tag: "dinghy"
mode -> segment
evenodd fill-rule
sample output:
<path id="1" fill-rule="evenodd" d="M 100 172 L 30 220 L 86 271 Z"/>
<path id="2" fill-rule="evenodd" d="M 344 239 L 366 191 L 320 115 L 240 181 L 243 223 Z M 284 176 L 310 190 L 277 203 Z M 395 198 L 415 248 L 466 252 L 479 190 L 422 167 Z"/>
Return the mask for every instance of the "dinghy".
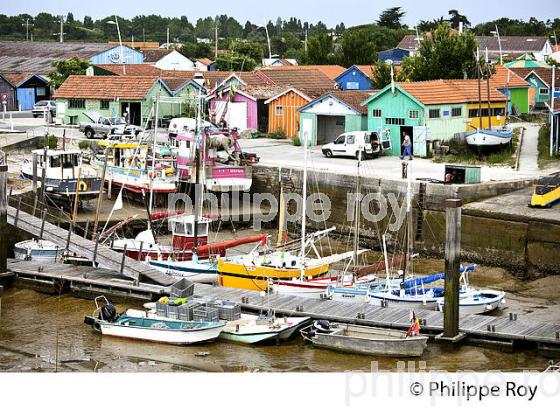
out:
<path id="1" fill-rule="evenodd" d="M 337 323 L 331 323 L 327 321 L 317 321 L 300 331 L 304 339 L 312 343 L 316 346 L 345 352 L 368 355 L 398 357 L 417 357 L 422 355 L 427 344 L 428 336 L 414 335 L 407 336 L 407 332 L 365 326 Z"/>
<path id="2" fill-rule="evenodd" d="M 242 314 L 240 319 L 228 322 L 220 335 L 220 339 L 231 341 L 244 344 L 252 344 L 275 340 L 279 341 L 291 338 L 295 332 L 309 320 L 309 317 L 301 317 L 279 318 L 272 316 L 261 316 L 246 314 Z"/>
<path id="3" fill-rule="evenodd" d="M 91 325 L 93 329 L 104 335 L 151 341 L 165 343 L 183 345 L 212 341 L 216 339 L 226 324 L 224 321 L 216 322 L 186 321 L 150 317 L 146 315 L 128 314 L 117 315 L 115 307 L 103 296 L 95 298 L 96 309 L 92 316 L 85 316 L 84 323 Z"/>
<path id="4" fill-rule="evenodd" d="M 19 242 L 14 245 L 14 250 L 15 258 L 21 260 L 28 260 L 54 262 L 59 257 L 64 250 L 51 241 L 40 239 L 32 239 Z"/>

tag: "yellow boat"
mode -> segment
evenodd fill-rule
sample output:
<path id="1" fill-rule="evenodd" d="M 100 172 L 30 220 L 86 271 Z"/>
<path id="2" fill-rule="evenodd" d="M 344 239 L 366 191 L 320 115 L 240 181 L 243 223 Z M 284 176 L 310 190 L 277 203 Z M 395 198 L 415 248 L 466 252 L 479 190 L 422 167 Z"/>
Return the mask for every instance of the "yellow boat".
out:
<path id="1" fill-rule="evenodd" d="M 244 289 L 262 291 L 267 291 L 270 280 L 299 278 L 302 276 L 310 278 L 319 276 L 327 273 L 331 264 L 325 262 L 321 259 L 317 259 L 305 258 L 302 270 L 302 257 L 293 255 L 288 252 L 275 252 L 261 255 L 255 252 L 245 255 L 239 255 L 218 259 L 218 282 L 219 286 L 223 286 Z"/>
<path id="2" fill-rule="evenodd" d="M 546 177 L 542 178 L 538 181 L 531 199 L 530 207 L 544 207 L 549 208 L 556 202 L 560 200 L 560 173 L 556 173 Z"/>

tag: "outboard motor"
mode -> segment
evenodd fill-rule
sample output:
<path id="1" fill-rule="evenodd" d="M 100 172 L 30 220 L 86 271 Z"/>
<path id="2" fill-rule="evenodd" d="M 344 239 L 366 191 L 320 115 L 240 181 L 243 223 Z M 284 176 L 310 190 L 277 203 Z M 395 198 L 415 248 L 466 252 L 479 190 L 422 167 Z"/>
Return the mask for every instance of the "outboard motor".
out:
<path id="1" fill-rule="evenodd" d="M 318 320 L 314 322 L 314 323 L 315 330 L 316 328 L 318 332 L 327 332 L 327 334 L 330 330 L 330 322 L 327 320 Z"/>
<path id="2" fill-rule="evenodd" d="M 117 317 L 117 311 L 113 304 L 108 304 L 104 305 L 100 310 L 99 319 L 104 320 L 111 322 L 113 322 Z"/>

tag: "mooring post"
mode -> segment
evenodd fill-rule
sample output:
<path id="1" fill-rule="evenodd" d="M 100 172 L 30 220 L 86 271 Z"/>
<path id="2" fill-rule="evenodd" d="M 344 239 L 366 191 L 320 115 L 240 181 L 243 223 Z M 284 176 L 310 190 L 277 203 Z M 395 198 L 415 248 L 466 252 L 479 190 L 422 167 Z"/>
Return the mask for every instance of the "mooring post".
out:
<path id="1" fill-rule="evenodd" d="M 20 195 L 18 198 L 18 203 L 16 211 L 16 214 L 14 220 L 14 226 L 17 227 L 19 216 L 20 209 L 21 207 L 21 203 L 22 199 Z"/>
<path id="2" fill-rule="evenodd" d="M 41 219 L 42 220 L 41 224 L 40 235 L 39 234 L 40 239 L 44 239 L 43 236 L 44 232 L 45 220 L 46 220 L 47 208 L 45 207 L 42 212 Z"/>
<path id="3" fill-rule="evenodd" d="M 71 222 L 69 226 L 67 239 L 66 244 L 65 251 L 68 252 L 71 238 L 71 236 L 73 229 L 73 222 Z"/>
<path id="4" fill-rule="evenodd" d="M 32 156 L 32 160 L 33 178 L 32 187 L 35 195 L 37 195 L 37 169 L 38 155 L 37 153 L 33 153 Z"/>
<path id="5" fill-rule="evenodd" d="M 96 231 L 94 234 L 95 236 L 95 242 L 93 255 L 92 262 L 94 267 L 95 267 L 97 254 L 99 241 L 99 236 Z"/>
<path id="6" fill-rule="evenodd" d="M 140 244 L 139 252 L 137 258 L 138 262 L 140 260 L 142 255 L 144 243 L 144 241 L 141 241 Z"/>
<path id="7" fill-rule="evenodd" d="M 1 305 L 2 297 L 4 292 L 4 288 L 1 284 L 0 286 L 0 321 L 1 319 Z"/>
<path id="8" fill-rule="evenodd" d="M 120 274 L 122 275 L 124 270 L 126 255 L 127 248 L 127 244 L 125 243 L 123 251 L 122 259 L 121 261 Z"/>
<path id="9" fill-rule="evenodd" d="M 444 327 L 443 338 L 450 339 L 456 339 L 459 335 L 459 292 L 460 270 L 461 223 L 461 215 L 462 199 L 448 199 L 446 202 L 446 234 L 445 257 L 444 321 Z"/>
<path id="10" fill-rule="evenodd" d="M 7 210 L 7 179 L 8 165 L 0 165 L 0 274 L 3 274 L 7 272 L 7 253 L 8 245 L 7 241 L 8 235 Z"/>
<path id="11" fill-rule="evenodd" d="M 87 236 L 89 228 L 89 223 L 90 225 L 89 217 L 86 221 L 86 223 L 84 231 L 84 236 L 83 234 L 84 239 L 87 239 Z"/>

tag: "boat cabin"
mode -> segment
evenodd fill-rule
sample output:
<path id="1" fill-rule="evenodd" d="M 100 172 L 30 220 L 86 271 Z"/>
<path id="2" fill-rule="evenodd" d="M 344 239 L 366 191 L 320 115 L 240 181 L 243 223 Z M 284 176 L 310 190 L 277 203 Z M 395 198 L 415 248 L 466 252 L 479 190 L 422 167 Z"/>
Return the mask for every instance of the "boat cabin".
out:
<path id="1" fill-rule="evenodd" d="M 39 149 L 32 152 L 33 156 L 36 157 L 38 174 L 40 177 L 43 167 L 46 167 L 46 179 L 73 179 L 77 178 L 77 170 L 80 160 L 82 154 L 80 150 L 47 150 L 45 159 L 44 155 L 45 153 L 43 149 Z"/>
<path id="2" fill-rule="evenodd" d="M 169 218 L 169 222 L 173 236 L 172 243 L 175 249 L 191 250 L 194 243 L 194 221 L 195 223 L 194 215 L 180 215 Z M 197 244 L 200 245 L 205 245 L 208 240 L 209 227 L 211 220 L 204 217 L 199 217 L 198 221 Z"/>

